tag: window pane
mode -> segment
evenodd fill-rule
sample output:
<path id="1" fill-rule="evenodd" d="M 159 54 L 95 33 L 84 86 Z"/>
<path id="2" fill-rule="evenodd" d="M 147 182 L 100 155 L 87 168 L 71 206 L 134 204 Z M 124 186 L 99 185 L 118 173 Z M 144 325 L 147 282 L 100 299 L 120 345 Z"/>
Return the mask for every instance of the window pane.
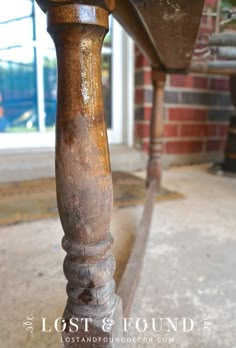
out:
<path id="1" fill-rule="evenodd" d="M 51 50 L 46 50 L 44 56 L 44 94 L 45 116 L 45 125 L 48 129 L 52 129 L 55 125 L 56 117 L 56 108 L 57 86 L 57 79 L 56 60 L 55 51 Z"/>
<path id="2" fill-rule="evenodd" d="M 35 66 L 33 58 L 34 56 L 33 48 L 28 48 L 26 53 L 26 49 L 21 47 L 19 48 L 14 48 L 10 49 L 6 52 L 0 52 L 0 89 L 2 113 L 0 116 L 0 132 L 7 131 L 11 132 L 14 131 L 29 131 L 36 130 L 37 126 L 36 107 Z"/>
<path id="3" fill-rule="evenodd" d="M 35 49 L 33 43 L 33 30 L 32 9 L 32 0 L 8 0 L 7 2 L 2 1 L 0 7 L 0 99 L 0 131 L 5 132 L 32 131 L 37 129 L 37 118 L 36 85 L 35 54 Z"/>
<path id="4" fill-rule="evenodd" d="M 102 73 L 103 91 L 104 99 L 105 113 L 106 123 L 108 128 L 112 128 L 112 96 L 111 69 L 111 65 L 112 61 L 111 58 L 111 54 L 103 54 L 102 61 Z"/>
<path id="5" fill-rule="evenodd" d="M 9 22 L 5 24 L 0 24 L 0 35 L 1 39 L 0 44 L 0 48 L 5 48 L 21 44 L 21 45 L 27 42 L 29 42 L 33 40 L 33 27 L 32 18 L 28 18 L 16 21 Z"/>
<path id="6" fill-rule="evenodd" d="M 48 130 L 52 130 L 55 124 L 57 79 L 56 60 L 54 45 L 49 35 L 46 31 L 46 15 L 41 11 L 36 11 L 37 16 L 36 35 L 36 43 L 34 40 L 32 10 L 32 0 L 8 0 L 7 6 L 5 2 L 0 4 L 0 109 L 0 132 L 25 131 L 32 131 L 37 130 L 38 124 L 38 111 L 37 90 L 36 69 L 37 65 L 36 56 L 36 49 L 43 61 L 41 73 L 44 81 L 44 99 L 41 104 L 44 108 L 44 115 L 41 111 L 41 119 L 45 121 L 45 125 Z M 108 127 L 112 127 L 111 79 L 112 47 L 111 36 L 111 30 L 107 35 L 103 47 L 102 70 L 102 76 L 104 92 L 104 97 L 105 113 Z M 37 66 L 41 69 L 41 63 Z M 109 25 L 112 27 L 112 20 Z"/>
<path id="7" fill-rule="evenodd" d="M 9 0 L 5 1 L 1 0 L 0 5 L 0 23 L 14 19 L 32 15 L 32 0 Z M 19 32 L 16 33 L 19 34 Z"/>
<path id="8" fill-rule="evenodd" d="M 106 124 L 108 128 L 112 128 L 112 39 L 113 25 L 113 21 L 111 17 L 110 16 L 109 23 L 109 31 L 106 36 L 104 40 L 102 52 L 102 74 L 103 90 L 104 100 L 105 114 Z"/>

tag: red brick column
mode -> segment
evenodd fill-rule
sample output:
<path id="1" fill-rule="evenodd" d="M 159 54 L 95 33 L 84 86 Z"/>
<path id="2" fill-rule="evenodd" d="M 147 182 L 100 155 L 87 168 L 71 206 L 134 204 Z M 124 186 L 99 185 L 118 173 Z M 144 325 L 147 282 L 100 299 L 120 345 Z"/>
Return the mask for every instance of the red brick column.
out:
<path id="1" fill-rule="evenodd" d="M 135 146 L 147 152 L 149 144 L 149 127 L 151 114 L 152 100 L 152 91 L 151 72 L 151 68 L 147 60 L 137 47 L 135 47 Z"/>

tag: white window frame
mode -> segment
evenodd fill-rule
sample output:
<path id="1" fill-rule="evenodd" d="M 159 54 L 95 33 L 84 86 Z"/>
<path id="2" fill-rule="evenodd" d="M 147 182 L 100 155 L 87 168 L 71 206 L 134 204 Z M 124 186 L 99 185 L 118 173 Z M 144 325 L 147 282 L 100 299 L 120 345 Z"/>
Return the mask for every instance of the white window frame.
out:
<path id="1" fill-rule="evenodd" d="M 133 42 L 116 20 L 113 19 L 113 23 L 112 40 L 113 44 L 112 51 L 112 128 L 108 130 L 108 140 L 110 144 L 126 144 L 130 146 L 133 146 L 134 100 L 134 47 Z"/>
<path id="2" fill-rule="evenodd" d="M 129 146 L 133 146 L 134 102 L 134 47 L 133 42 L 118 23 L 118 22 L 113 19 L 112 43 L 113 41 L 112 53 L 112 128 L 108 130 L 108 140 L 110 144 L 125 144 Z M 55 132 L 45 132 L 42 124 L 39 132 L 26 133 L 0 133 L 0 150 L 11 149 L 36 148 L 47 148 L 55 146 Z M 42 79 L 39 79 L 37 88 L 39 89 L 38 94 L 42 99 L 43 93 L 43 84 Z M 38 100 L 42 117 L 43 112 L 43 105 Z M 41 57 L 38 57 L 39 61 Z"/>

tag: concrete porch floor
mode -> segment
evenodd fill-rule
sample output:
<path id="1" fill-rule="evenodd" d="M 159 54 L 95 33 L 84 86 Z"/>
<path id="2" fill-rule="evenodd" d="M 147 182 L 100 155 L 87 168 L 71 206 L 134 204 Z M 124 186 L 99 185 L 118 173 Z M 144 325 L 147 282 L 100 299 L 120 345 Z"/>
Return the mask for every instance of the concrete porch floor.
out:
<path id="1" fill-rule="evenodd" d="M 127 335 L 132 338 L 141 337 L 143 341 L 139 343 L 128 343 L 122 346 L 127 347 L 236 348 L 236 192 L 236 179 L 227 177 L 218 177 L 208 174 L 206 165 L 174 168 L 164 172 L 163 187 L 181 192 L 187 197 L 183 200 L 162 202 L 156 205 L 140 281 L 136 293 L 130 317 L 134 318 Z M 52 326 L 54 320 L 62 315 L 65 302 L 65 280 L 61 270 L 64 254 L 60 246 L 63 233 L 58 219 L 49 219 L 35 222 L 0 228 L 0 253 L 1 291 L 0 307 L 2 314 L 0 340 L 1 348 L 16 347 L 55 348 L 60 346 L 60 335 L 54 331 L 47 333 L 40 332 L 42 316 L 47 318 L 47 323 Z M 112 231 L 118 243 L 134 233 L 142 211 L 142 206 L 114 210 L 112 227 Z M 195 325 L 191 332 L 185 333 L 179 326 L 177 332 L 166 333 L 164 328 L 160 334 L 155 333 L 149 324 L 145 332 L 139 333 L 134 325 L 138 318 L 146 319 L 150 325 L 150 318 L 191 318 Z M 34 338 L 24 331 L 23 321 L 33 310 Z M 146 339 L 151 340 L 149 344 L 145 343 Z"/>

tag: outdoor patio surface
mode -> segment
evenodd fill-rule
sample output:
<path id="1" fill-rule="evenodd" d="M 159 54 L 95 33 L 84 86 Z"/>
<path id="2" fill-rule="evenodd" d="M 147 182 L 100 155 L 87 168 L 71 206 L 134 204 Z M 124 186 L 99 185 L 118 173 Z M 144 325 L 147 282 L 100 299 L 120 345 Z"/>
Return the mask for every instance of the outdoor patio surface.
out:
<path id="1" fill-rule="evenodd" d="M 211 348 L 236 348 L 236 182 L 235 178 L 213 176 L 207 173 L 207 166 L 194 166 L 173 169 L 164 173 L 164 186 L 178 191 L 186 195 L 186 199 L 175 202 L 166 202 L 155 207 L 153 222 L 140 282 L 135 297 L 130 318 L 190 318 L 195 323 L 192 331 L 184 334 L 181 319 L 176 333 L 172 328 L 169 333 L 163 329 L 160 334 L 154 334 L 149 324 L 147 331 L 142 334 L 143 337 L 155 337 L 158 343 L 154 343 L 152 347 Z M 132 324 L 130 332 L 131 336 L 138 335 Z M 157 330 L 160 325 L 157 320 Z M 187 324 L 187 330 L 192 328 Z"/>
<path id="2" fill-rule="evenodd" d="M 133 304 L 127 336 L 136 339 L 140 338 L 141 343 L 126 343 L 123 347 L 236 348 L 236 342 L 236 179 L 228 177 L 221 177 L 208 174 L 206 165 L 174 168 L 165 171 L 163 177 L 163 187 L 185 194 L 186 198 L 179 200 L 163 202 L 156 205 L 141 276 Z M 63 234 L 59 219 L 55 218 L 0 228 L 0 259 L 1 293 L 0 306 L 2 314 L 1 323 L 0 348 L 33 348 L 60 347 L 60 335 L 53 328 L 53 321 L 62 315 L 66 299 L 65 289 L 66 283 L 62 271 L 62 264 L 65 255 L 60 246 Z M 119 254 L 132 237 L 142 212 L 142 206 L 114 209 L 112 229 L 115 239 L 115 252 Z M 160 333 L 154 332 L 151 326 L 151 318 L 156 318 L 156 331 L 159 327 L 159 318 L 168 318 L 174 322 L 178 318 L 178 328 L 164 325 Z M 33 312 L 34 337 L 24 330 L 23 323 L 25 318 Z M 42 333 L 41 317 L 47 318 L 47 325 L 52 327 L 52 333 Z M 183 327 L 184 318 L 188 318 L 186 328 Z M 145 328 L 145 319 L 147 323 L 147 329 L 141 333 Z M 143 171 L 136 174 L 143 176 Z"/>

